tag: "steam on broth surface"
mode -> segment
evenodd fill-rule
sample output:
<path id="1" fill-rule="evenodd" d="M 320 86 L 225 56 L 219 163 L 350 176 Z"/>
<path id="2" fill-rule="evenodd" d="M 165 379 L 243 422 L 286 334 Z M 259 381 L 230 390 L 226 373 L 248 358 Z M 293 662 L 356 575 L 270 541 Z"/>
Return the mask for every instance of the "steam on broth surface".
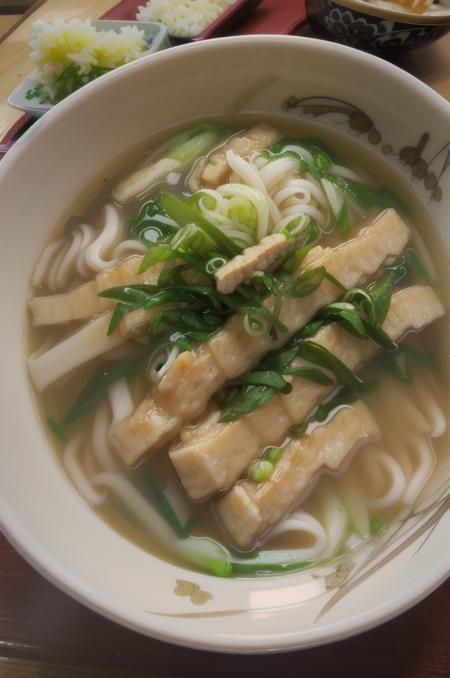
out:
<path id="1" fill-rule="evenodd" d="M 243 120 L 205 123 L 181 131 L 112 182 L 85 211 L 86 216 L 73 218 L 46 245 L 32 275 L 29 371 L 41 411 L 65 471 L 80 494 L 113 527 L 138 545 L 171 561 L 222 576 L 256 575 L 291 570 L 335 557 L 383 529 L 403 505 L 415 502 L 432 474 L 437 473 L 446 453 L 448 400 L 445 310 L 447 287 L 440 282 L 438 252 L 420 206 L 385 166 L 321 130 L 284 123 Z"/>

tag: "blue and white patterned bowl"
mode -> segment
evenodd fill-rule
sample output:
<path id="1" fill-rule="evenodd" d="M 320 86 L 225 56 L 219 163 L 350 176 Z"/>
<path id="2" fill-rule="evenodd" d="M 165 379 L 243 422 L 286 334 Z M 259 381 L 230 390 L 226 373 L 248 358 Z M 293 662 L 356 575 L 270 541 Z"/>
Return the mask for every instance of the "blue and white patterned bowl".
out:
<path id="1" fill-rule="evenodd" d="M 437 14 L 420 14 L 377 6 L 363 0 L 306 0 L 306 8 L 312 29 L 319 34 L 323 34 L 342 44 L 374 53 L 380 56 L 389 56 L 396 52 L 419 47 L 434 41 L 446 34 L 450 29 L 450 10 Z"/>

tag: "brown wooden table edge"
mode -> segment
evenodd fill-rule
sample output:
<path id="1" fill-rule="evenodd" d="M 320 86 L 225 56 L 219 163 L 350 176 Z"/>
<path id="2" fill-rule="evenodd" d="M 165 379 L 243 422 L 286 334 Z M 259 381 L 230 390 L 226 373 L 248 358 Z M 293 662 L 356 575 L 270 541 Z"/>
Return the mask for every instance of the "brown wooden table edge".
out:
<path id="1" fill-rule="evenodd" d="M 13 26 L 0 37 L 0 45 L 4 41 L 23 23 L 40 7 L 48 1 L 46 0 L 37 0 L 35 4 L 30 7 L 27 11 L 23 13 Z"/>

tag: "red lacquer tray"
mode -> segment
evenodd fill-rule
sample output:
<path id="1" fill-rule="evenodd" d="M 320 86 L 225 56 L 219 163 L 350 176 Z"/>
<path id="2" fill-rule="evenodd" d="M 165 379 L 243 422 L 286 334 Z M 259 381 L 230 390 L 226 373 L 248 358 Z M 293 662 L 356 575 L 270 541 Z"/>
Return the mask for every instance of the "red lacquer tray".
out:
<path id="1" fill-rule="evenodd" d="M 237 0 L 231 6 L 224 11 L 200 33 L 190 38 L 181 40 L 170 35 L 172 41 L 177 42 L 185 42 L 198 41 L 210 38 L 218 34 L 222 35 L 226 33 L 230 34 L 231 30 L 244 18 L 252 13 L 257 6 L 261 4 L 262 0 Z M 141 5 L 145 4 L 145 0 L 123 0 L 100 18 L 107 19 L 134 20 L 136 15 L 137 8 Z"/>
<path id="2" fill-rule="evenodd" d="M 196 41 L 210 38 L 217 35 L 260 34 L 289 34 L 294 32 L 306 22 L 305 0 L 238 0 L 230 8 L 225 11 L 201 33 L 191 39 Z M 122 0 L 100 18 L 105 19 L 134 20 L 137 9 L 146 0 Z"/>

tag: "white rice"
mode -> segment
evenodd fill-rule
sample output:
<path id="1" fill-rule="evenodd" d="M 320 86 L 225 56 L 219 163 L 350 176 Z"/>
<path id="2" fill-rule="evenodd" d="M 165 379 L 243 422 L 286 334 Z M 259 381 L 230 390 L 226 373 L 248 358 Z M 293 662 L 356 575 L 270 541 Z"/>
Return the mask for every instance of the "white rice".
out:
<path id="1" fill-rule="evenodd" d="M 137 19 L 143 21 L 156 21 L 164 24 L 171 35 L 178 37 L 192 37 L 203 31 L 211 23 L 226 9 L 234 4 L 236 0 L 149 0 L 146 5 L 138 8 Z"/>

